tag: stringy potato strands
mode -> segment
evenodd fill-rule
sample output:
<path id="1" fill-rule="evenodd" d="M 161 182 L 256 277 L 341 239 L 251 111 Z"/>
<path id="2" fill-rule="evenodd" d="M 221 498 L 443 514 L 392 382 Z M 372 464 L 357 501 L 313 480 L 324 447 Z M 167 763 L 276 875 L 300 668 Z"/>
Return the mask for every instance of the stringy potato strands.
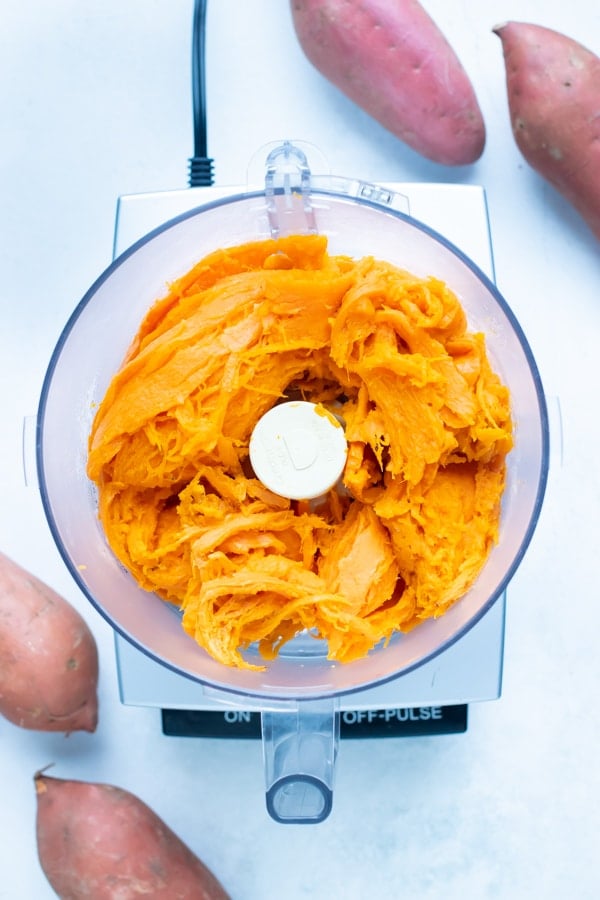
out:
<path id="1" fill-rule="evenodd" d="M 183 609 L 183 628 L 212 656 L 228 666 L 251 667 L 240 652 L 256 641 L 265 660 L 274 658 L 283 644 L 304 628 L 328 641 L 329 659 L 346 662 L 365 656 L 375 644 L 447 610 L 472 585 L 498 535 L 500 504 L 505 482 L 505 458 L 512 445 L 509 392 L 489 366 L 483 335 L 469 332 L 460 301 L 441 280 L 418 278 L 381 260 L 328 255 L 326 237 L 310 235 L 259 241 L 209 254 L 151 307 L 96 413 L 89 441 L 88 475 L 98 486 L 100 519 L 111 548 L 141 586 Z M 278 401 L 292 397 L 320 404 L 343 419 L 349 448 L 341 489 L 314 503 L 287 500 L 270 492 L 254 476 L 248 460 L 248 442 L 258 419 Z"/>

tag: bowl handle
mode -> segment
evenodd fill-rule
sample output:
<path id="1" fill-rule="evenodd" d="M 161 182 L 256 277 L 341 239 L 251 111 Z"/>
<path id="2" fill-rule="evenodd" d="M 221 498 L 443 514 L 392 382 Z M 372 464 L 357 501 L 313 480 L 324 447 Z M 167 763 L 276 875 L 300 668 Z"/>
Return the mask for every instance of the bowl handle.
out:
<path id="1" fill-rule="evenodd" d="M 339 704 L 335 699 L 299 701 L 295 709 L 288 711 L 262 711 L 261 716 L 263 753 L 266 788 L 266 803 L 269 814 L 276 822 L 287 824 L 316 824 L 327 818 L 332 809 L 334 772 L 339 740 Z"/>

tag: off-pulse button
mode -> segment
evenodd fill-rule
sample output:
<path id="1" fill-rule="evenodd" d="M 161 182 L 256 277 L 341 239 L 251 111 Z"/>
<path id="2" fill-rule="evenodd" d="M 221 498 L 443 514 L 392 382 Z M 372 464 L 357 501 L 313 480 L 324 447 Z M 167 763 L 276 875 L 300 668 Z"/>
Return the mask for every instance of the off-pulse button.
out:
<path id="1" fill-rule="evenodd" d="M 347 443 L 342 425 L 334 416 L 321 406 L 305 401 L 290 401 L 272 407 L 257 423 L 252 434 L 249 446 L 250 460 L 257 478 L 268 488 L 278 495 L 293 499 L 312 499 L 327 493 L 338 481 L 343 471 L 347 453 Z"/>

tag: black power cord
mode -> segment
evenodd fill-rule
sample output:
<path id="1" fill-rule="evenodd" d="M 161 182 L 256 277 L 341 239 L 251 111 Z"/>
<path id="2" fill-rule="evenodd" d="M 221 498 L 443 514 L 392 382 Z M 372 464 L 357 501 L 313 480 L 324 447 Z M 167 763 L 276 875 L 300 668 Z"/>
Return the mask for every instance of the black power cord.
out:
<path id="1" fill-rule="evenodd" d="M 194 156 L 189 159 L 189 187 L 209 186 L 213 184 L 213 160 L 207 156 L 207 136 L 205 82 L 205 38 L 206 0 L 195 0 L 194 7 L 192 35 L 192 83 Z"/>

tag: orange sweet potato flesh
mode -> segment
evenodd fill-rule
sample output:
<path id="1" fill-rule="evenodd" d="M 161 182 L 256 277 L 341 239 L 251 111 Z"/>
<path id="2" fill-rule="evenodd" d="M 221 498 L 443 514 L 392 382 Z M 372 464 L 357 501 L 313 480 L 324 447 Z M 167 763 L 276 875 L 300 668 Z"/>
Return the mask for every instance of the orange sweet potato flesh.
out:
<path id="1" fill-rule="evenodd" d="M 452 166 L 471 164 L 481 156 L 485 145 L 485 125 L 472 83 L 455 52 L 441 31 L 417 0 L 290 0 L 293 22 L 300 45 L 310 62 L 330 81 L 353 101 L 391 132 L 422 155 L 438 163 Z"/>
<path id="2" fill-rule="evenodd" d="M 98 680 L 98 654 L 94 637 L 82 617 L 66 600 L 37 578 L 0 552 L 0 713 L 14 723 L 24 728 L 42 731 L 63 731 L 67 733 L 79 730 L 94 732 L 98 716 L 97 684 Z"/>
<path id="3" fill-rule="evenodd" d="M 329 255 L 324 235 L 291 236 L 216 251 L 175 283 L 149 311 L 97 411 L 89 441 L 88 474 L 98 485 L 100 519 L 113 551 L 143 587 L 182 608 L 184 629 L 214 658 L 227 665 L 249 667 L 241 652 L 256 641 L 266 661 L 274 657 L 284 642 L 304 628 L 328 641 L 329 657 L 345 663 L 367 654 L 378 642 L 443 612 L 469 588 L 497 538 L 507 455 L 512 445 L 509 393 L 489 365 L 483 335 L 469 332 L 461 303 L 447 285 L 432 277 L 423 279 L 369 256 L 359 260 Z M 299 396 L 342 416 L 349 448 L 342 488 L 312 503 L 289 500 L 271 493 L 256 479 L 249 463 L 249 440 L 257 420 L 278 401 Z"/>
<path id="4" fill-rule="evenodd" d="M 112 785 L 53 778 L 39 772 L 35 777 L 37 805 L 36 831 L 39 860 L 47 879 L 61 900 L 80 900 L 87 897 L 96 900 L 130 900 L 143 896 L 166 900 L 228 900 L 228 894 L 215 876 L 164 822 L 159 816 L 134 794 Z"/>
<path id="5" fill-rule="evenodd" d="M 563 34 L 535 24 L 508 22 L 493 29 L 501 40 L 505 63 L 509 108 L 513 133 L 518 147 L 529 164 L 544 178 L 579 212 L 596 237 L 600 238 L 600 78 L 600 58 L 579 43 Z"/>

